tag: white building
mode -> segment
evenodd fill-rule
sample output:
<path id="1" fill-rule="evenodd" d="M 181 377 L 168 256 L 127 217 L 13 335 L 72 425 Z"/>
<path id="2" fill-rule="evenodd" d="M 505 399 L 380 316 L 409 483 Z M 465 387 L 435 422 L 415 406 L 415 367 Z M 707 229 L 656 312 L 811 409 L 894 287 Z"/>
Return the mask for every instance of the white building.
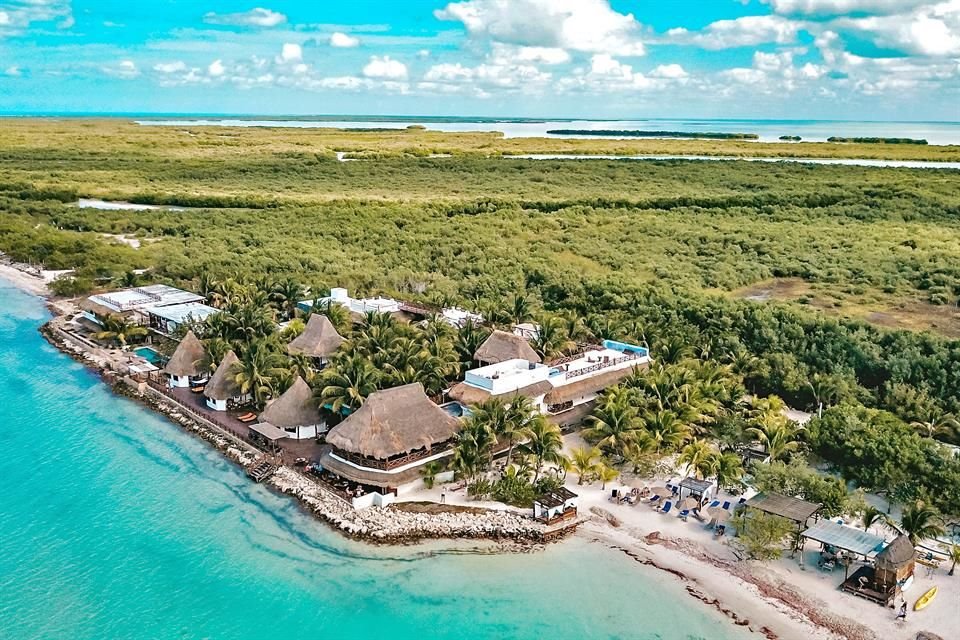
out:
<path id="1" fill-rule="evenodd" d="M 144 311 L 148 308 L 156 308 L 202 302 L 204 297 L 194 293 L 162 284 L 146 286 L 93 295 L 83 301 L 84 315 L 88 320 L 99 324 L 99 316 L 114 314 L 133 317 L 135 321 L 146 323 L 148 319 Z"/>
<path id="2" fill-rule="evenodd" d="M 203 322 L 207 317 L 220 312 L 217 309 L 198 302 L 172 305 L 159 307 L 155 306 L 145 308 L 140 312 L 147 316 L 149 327 L 165 335 L 173 334 L 180 326 Z"/>

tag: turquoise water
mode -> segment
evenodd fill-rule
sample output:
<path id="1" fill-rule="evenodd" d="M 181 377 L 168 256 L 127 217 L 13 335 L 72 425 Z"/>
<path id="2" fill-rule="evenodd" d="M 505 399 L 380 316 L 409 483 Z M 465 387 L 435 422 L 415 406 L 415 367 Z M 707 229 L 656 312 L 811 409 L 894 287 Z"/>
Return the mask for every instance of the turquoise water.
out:
<path id="1" fill-rule="evenodd" d="M 35 330 L 47 315 L 39 300 L 8 288 L 0 280 L 0 445 L 4 450 L 0 507 L 0 638 L 29 639 L 355 638 L 432 639 L 537 638 L 565 639 L 604 638 L 736 640 L 745 633 L 688 597 L 677 583 L 597 544 L 572 539 L 535 554 L 483 555 L 438 544 L 406 548 L 375 548 L 345 540 L 301 512 L 293 502 L 250 482 L 207 446 L 132 402 L 114 396 L 94 376 L 44 343 Z"/>
<path id="2" fill-rule="evenodd" d="M 145 359 L 152 364 L 159 364 L 163 359 L 162 355 L 150 347 L 141 347 L 134 350 L 135 354 Z"/>

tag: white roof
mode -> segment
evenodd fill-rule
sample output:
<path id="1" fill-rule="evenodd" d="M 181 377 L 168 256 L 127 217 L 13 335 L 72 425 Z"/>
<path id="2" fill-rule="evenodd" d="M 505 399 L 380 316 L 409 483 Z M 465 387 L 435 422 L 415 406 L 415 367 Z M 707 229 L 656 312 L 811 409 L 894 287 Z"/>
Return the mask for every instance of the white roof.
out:
<path id="1" fill-rule="evenodd" d="M 155 316 L 174 323 L 181 324 L 188 321 L 201 322 L 211 315 L 219 312 L 218 309 L 199 303 L 191 303 L 159 307 L 148 307 L 143 311 L 150 315 Z"/>
<path id="2" fill-rule="evenodd" d="M 148 307 L 160 307 L 202 301 L 204 297 L 194 293 L 166 285 L 157 284 L 136 288 L 121 290 L 90 296 L 90 301 L 118 312 L 144 309 Z"/>

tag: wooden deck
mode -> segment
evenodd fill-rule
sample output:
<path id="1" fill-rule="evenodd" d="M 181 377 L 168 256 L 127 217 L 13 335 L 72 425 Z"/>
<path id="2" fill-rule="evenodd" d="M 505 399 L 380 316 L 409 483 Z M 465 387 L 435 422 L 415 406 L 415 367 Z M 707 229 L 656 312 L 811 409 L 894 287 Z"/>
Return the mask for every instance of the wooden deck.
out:
<path id="1" fill-rule="evenodd" d="M 877 590 L 874 581 L 874 568 L 867 566 L 862 566 L 845 581 L 840 585 L 843 591 L 881 605 L 886 607 L 891 605 L 895 597 L 895 590 L 891 590 L 886 593 Z"/>

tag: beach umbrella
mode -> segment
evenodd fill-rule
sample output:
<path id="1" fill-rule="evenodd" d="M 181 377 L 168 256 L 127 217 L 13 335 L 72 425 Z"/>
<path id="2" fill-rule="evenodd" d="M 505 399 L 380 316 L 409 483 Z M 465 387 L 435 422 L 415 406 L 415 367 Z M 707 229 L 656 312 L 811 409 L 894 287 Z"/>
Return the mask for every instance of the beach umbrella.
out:
<path id="1" fill-rule="evenodd" d="M 708 516 L 709 515 L 713 521 L 714 520 L 720 523 L 724 522 L 730 518 L 731 514 L 729 511 L 720 507 L 711 507 L 707 509 Z"/>
<path id="2" fill-rule="evenodd" d="M 632 488 L 640 489 L 641 490 L 647 487 L 647 481 L 640 479 L 635 479 L 629 483 Z"/>
<path id="3" fill-rule="evenodd" d="M 678 504 L 678 508 L 682 510 L 690 510 L 699 508 L 700 504 L 699 501 L 691 497 L 687 497 L 682 501 Z"/>
<path id="4" fill-rule="evenodd" d="M 651 496 L 657 495 L 655 496 L 666 497 L 672 495 L 672 491 L 666 487 L 660 486 L 652 487 L 650 489 Z"/>

